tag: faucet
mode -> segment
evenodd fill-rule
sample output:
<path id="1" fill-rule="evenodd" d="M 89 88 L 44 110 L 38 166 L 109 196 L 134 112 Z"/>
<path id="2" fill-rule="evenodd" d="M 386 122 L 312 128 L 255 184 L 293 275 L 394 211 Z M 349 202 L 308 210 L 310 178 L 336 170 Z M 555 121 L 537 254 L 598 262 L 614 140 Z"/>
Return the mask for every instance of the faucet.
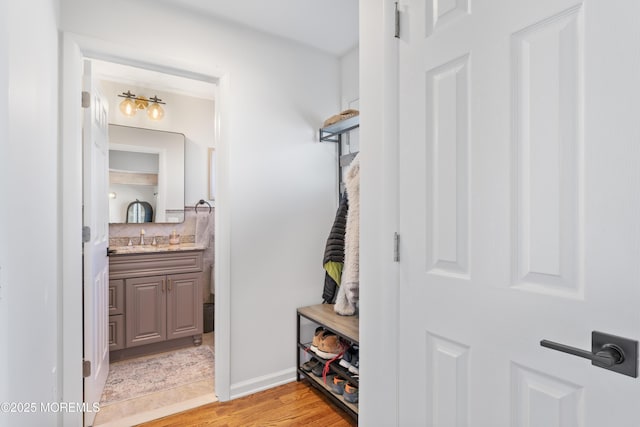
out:
<path id="1" fill-rule="evenodd" d="M 140 231 L 140 240 L 139 244 L 142 245 L 146 244 L 144 242 L 144 237 L 145 231 L 146 230 L 142 229 Z"/>

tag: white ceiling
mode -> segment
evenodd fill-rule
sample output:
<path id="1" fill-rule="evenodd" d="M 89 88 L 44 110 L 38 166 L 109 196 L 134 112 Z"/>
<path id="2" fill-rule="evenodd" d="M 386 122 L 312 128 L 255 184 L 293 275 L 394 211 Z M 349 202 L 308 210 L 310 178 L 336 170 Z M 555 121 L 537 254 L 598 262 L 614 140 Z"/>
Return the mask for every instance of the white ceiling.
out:
<path id="1" fill-rule="evenodd" d="M 175 0 L 156 0 L 175 7 L 211 16 L 301 43 L 337 56 L 341 56 L 358 45 L 358 0 Z M 98 79 L 114 81 L 141 88 L 152 89 L 209 99 L 214 99 L 214 85 L 210 83 L 119 64 L 94 60 L 93 69 Z"/>
<path id="2" fill-rule="evenodd" d="M 319 49 L 337 56 L 343 55 L 358 44 L 358 0 L 199 0 L 160 0 L 167 4 L 226 20 L 271 34 L 286 38 Z"/>

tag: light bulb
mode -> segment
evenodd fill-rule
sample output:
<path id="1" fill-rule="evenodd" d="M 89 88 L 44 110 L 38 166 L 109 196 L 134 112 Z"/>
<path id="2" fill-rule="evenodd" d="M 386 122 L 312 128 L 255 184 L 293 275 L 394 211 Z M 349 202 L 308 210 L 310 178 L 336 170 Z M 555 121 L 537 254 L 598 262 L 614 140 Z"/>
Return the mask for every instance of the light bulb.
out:
<path id="1" fill-rule="evenodd" d="M 137 111 L 137 108 L 134 102 L 131 98 L 125 98 L 120 104 L 119 108 L 122 113 L 127 116 L 131 117 L 135 115 Z"/>
<path id="2" fill-rule="evenodd" d="M 160 120 L 162 119 L 164 115 L 164 111 L 163 109 L 158 103 L 154 102 L 147 110 L 147 114 L 150 119 L 155 120 Z"/>

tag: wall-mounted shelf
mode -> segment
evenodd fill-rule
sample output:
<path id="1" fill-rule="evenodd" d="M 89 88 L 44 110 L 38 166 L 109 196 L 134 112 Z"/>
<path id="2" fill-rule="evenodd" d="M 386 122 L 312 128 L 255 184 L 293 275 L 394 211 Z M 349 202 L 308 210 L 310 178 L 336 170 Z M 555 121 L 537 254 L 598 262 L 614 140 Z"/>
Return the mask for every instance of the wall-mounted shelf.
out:
<path id="1" fill-rule="evenodd" d="M 319 129 L 319 137 L 321 142 L 340 142 L 340 135 L 359 127 L 359 116 L 356 116 L 343 120 L 329 126 Z"/>

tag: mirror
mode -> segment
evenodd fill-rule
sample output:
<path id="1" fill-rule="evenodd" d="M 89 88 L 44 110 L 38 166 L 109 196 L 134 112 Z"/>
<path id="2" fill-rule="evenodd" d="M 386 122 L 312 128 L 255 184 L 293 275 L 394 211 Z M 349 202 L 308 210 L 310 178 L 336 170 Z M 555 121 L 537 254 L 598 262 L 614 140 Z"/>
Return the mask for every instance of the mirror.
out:
<path id="1" fill-rule="evenodd" d="M 109 223 L 142 223 L 146 222 L 163 223 L 178 223 L 184 221 L 184 164 L 185 138 L 183 134 L 110 124 L 109 129 Z"/>

